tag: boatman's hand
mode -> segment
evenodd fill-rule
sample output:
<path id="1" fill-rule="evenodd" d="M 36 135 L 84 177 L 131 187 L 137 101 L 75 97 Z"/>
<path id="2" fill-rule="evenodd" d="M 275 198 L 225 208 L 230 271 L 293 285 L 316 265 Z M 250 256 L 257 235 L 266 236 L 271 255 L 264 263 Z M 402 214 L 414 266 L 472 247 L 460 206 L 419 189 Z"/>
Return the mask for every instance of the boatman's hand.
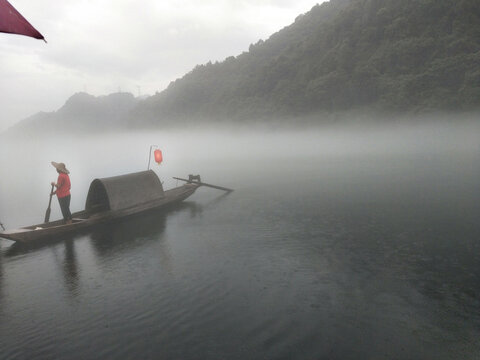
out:
<path id="1" fill-rule="evenodd" d="M 55 186 L 55 182 L 51 182 L 51 185 L 54 186 Z"/>

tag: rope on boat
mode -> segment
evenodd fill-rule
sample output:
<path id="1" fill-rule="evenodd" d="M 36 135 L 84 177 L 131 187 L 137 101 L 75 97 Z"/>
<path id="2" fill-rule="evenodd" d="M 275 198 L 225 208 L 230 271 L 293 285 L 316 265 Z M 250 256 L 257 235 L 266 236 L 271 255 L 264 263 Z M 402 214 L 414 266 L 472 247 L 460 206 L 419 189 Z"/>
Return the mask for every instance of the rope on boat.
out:
<path id="1" fill-rule="evenodd" d="M 4 232 L 6 230 L 2 222 L 0 220 L 0 225 Z"/>

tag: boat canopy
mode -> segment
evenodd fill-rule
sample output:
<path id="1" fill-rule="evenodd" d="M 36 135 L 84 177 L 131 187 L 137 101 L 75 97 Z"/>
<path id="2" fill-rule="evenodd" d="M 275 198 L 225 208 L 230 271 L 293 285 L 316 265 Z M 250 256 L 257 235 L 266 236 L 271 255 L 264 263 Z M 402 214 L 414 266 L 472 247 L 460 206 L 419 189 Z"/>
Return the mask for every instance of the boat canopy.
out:
<path id="1" fill-rule="evenodd" d="M 110 210 L 119 210 L 142 204 L 148 202 L 163 198 L 164 194 L 163 187 L 158 177 L 152 170 L 145 171 L 118 176 L 92 180 L 87 197 L 85 210 L 94 212 Z"/>

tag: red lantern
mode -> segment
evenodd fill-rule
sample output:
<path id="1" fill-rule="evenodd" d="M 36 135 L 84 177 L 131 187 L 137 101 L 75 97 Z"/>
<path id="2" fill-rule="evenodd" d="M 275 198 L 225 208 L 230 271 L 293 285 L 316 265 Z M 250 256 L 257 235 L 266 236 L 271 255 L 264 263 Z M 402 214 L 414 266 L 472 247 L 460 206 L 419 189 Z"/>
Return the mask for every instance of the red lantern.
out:
<path id="1" fill-rule="evenodd" d="M 158 149 L 154 151 L 154 156 L 155 160 L 159 165 L 163 160 L 162 154 L 161 150 Z"/>

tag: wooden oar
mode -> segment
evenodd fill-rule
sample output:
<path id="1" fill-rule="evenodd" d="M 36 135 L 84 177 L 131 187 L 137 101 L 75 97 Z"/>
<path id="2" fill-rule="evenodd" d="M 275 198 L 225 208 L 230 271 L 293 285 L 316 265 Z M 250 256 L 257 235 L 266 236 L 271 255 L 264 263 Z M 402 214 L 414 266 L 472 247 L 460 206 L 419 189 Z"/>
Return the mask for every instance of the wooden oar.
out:
<path id="1" fill-rule="evenodd" d="M 47 210 L 46 211 L 44 222 L 44 223 L 48 223 L 49 221 L 51 210 L 51 203 L 54 189 L 54 185 L 52 185 L 51 192 L 50 191 L 50 196 Z"/>
<path id="2" fill-rule="evenodd" d="M 202 186 L 210 187 L 216 189 L 222 190 L 227 192 L 231 192 L 235 190 L 228 188 L 210 184 L 205 183 L 198 181 L 194 181 L 187 179 L 175 177 L 173 177 L 174 179 L 187 182 L 188 183 L 196 184 Z"/>

